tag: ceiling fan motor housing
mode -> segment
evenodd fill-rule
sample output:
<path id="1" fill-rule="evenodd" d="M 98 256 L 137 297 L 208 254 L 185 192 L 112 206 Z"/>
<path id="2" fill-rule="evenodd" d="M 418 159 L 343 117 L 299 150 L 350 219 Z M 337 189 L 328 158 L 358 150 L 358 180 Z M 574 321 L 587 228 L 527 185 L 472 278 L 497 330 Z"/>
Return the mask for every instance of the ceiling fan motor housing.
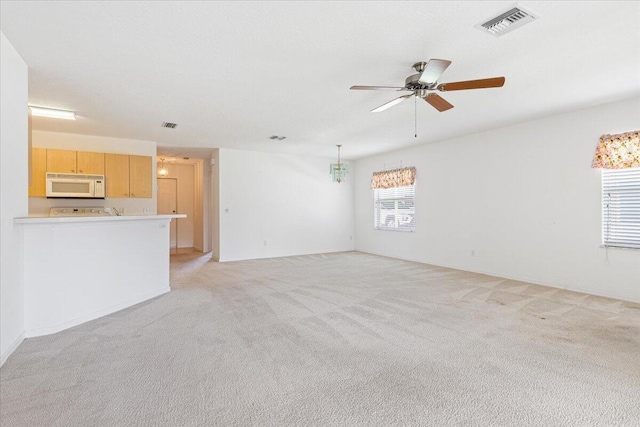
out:
<path id="1" fill-rule="evenodd" d="M 405 83 L 405 88 L 412 91 L 434 89 L 437 83 L 433 83 L 428 85 L 419 81 L 421 74 L 415 74 L 406 78 Z"/>

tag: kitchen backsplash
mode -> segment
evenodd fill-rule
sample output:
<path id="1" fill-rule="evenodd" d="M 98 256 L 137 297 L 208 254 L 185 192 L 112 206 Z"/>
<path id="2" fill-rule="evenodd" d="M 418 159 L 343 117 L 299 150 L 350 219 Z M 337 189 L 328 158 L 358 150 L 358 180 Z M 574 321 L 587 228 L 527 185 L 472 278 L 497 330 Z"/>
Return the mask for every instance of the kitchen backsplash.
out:
<path id="1" fill-rule="evenodd" d="M 48 216 L 50 208 L 55 207 L 104 207 L 121 209 L 124 208 L 124 215 L 151 215 L 157 213 L 157 207 L 153 198 L 144 199 L 122 198 L 90 199 L 77 199 L 55 198 L 49 199 L 41 197 L 29 197 L 29 216 Z"/>

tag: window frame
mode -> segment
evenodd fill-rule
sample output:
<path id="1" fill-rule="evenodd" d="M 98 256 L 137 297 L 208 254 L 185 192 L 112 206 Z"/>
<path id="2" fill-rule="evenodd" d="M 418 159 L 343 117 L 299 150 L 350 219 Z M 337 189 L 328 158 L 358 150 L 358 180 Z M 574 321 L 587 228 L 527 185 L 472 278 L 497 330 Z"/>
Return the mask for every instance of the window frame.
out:
<path id="1" fill-rule="evenodd" d="M 416 183 L 412 184 L 413 185 L 400 187 L 380 188 L 373 189 L 373 226 L 374 230 L 379 231 L 407 232 L 412 233 L 416 231 L 415 218 L 415 195 Z M 395 225 L 393 227 L 383 224 L 381 210 L 381 206 L 386 202 L 393 202 L 393 208 L 386 210 L 392 210 L 394 213 L 389 213 L 387 217 L 393 215 Z M 396 191 L 403 188 L 410 188 L 411 197 L 407 197 L 406 194 L 401 196 L 380 198 L 381 193 L 387 191 L 392 190 Z M 407 205 L 409 201 L 412 206 L 406 210 L 410 212 L 402 212 L 401 203 Z M 399 218 L 403 216 L 412 218 L 408 223 Z"/>

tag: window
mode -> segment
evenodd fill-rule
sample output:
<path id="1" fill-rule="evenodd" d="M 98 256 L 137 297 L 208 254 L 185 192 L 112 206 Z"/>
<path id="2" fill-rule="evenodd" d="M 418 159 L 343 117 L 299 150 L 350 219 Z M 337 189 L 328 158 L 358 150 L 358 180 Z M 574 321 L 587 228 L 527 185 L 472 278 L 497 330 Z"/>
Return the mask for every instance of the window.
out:
<path id="1" fill-rule="evenodd" d="M 415 194 L 415 185 L 401 187 L 379 188 L 374 189 L 374 229 L 383 230 L 408 231 L 415 231 L 415 208 L 414 204 Z"/>
<path id="2" fill-rule="evenodd" d="M 602 233 L 604 246 L 634 248 L 640 248 L 640 168 L 633 168 L 629 169 L 602 169 Z"/>

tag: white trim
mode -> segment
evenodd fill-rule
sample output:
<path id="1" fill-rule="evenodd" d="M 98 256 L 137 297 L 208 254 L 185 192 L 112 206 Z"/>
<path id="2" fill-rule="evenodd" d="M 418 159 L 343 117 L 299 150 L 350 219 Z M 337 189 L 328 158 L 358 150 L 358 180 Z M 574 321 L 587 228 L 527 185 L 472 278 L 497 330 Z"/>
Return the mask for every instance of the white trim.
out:
<path id="1" fill-rule="evenodd" d="M 640 250 L 640 248 L 629 247 L 617 246 L 613 246 L 601 244 L 603 245 L 598 246 L 603 249 L 623 250 L 627 250 L 638 251 Z"/>
<path id="2" fill-rule="evenodd" d="M 53 334 L 96 319 L 132 306 L 166 293 L 171 291 L 169 286 L 165 287 L 140 296 L 133 298 L 121 303 L 85 315 L 56 325 L 32 329 L 27 329 L 24 334 L 26 338 L 36 337 L 46 335 Z"/>
<path id="3" fill-rule="evenodd" d="M 212 255 L 212 259 L 216 261 L 221 263 L 230 262 L 245 261 L 263 259 L 271 259 L 291 257 L 320 255 L 344 253 L 358 251 L 354 249 L 349 249 L 347 250 L 335 250 L 322 252 L 306 253 L 294 253 L 283 255 L 279 255 L 263 256 L 251 258 L 230 258 L 220 259 L 213 256 Z M 359 251 L 365 253 L 367 252 Z"/>
<path id="4" fill-rule="evenodd" d="M 94 222 L 103 223 L 123 221 L 142 221 L 159 220 L 167 222 L 174 218 L 186 218 L 186 214 L 171 214 L 167 215 L 147 215 L 115 216 L 76 217 L 46 217 L 42 216 L 38 217 L 22 217 L 14 218 L 14 224 L 39 224 L 62 223 L 73 223 Z"/>
<path id="5" fill-rule="evenodd" d="M 6 362 L 11 355 L 18 347 L 23 341 L 25 338 L 25 332 L 23 331 L 16 339 L 6 351 L 0 357 L 0 368 Z"/>

